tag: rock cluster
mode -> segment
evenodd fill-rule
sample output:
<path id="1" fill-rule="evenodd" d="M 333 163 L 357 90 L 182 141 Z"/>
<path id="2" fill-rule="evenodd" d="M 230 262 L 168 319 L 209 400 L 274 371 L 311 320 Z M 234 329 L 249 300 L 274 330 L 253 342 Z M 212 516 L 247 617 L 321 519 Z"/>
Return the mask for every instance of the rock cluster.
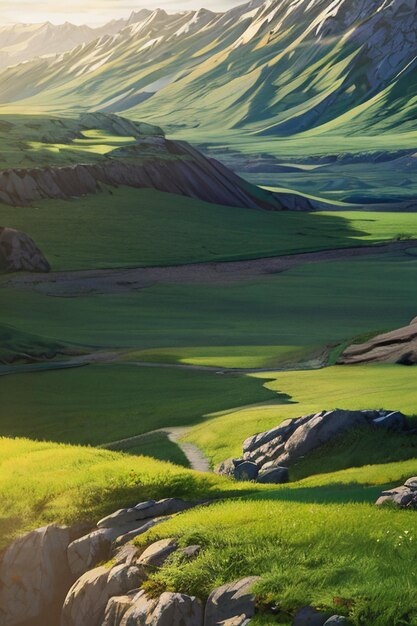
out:
<path id="1" fill-rule="evenodd" d="M 91 592 L 100 590 L 101 597 L 118 595 L 139 586 L 146 576 L 146 567 L 161 562 L 162 556 L 154 555 L 152 560 L 149 555 L 139 564 L 132 564 L 137 551 L 128 542 L 153 526 L 166 520 L 171 516 L 186 510 L 197 504 L 170 497 L 158 502 L 151 500 L 127 509 L 122 509 L 99 521 L 94 529 L 82 527 L 70 529 L 52 525 L 32 532 L 13 542 L 3 554 L 0 564 L 0 626 L 14 626 L 31 619 L 41 618 L 56 604 L 61 606 L 70 586 L 74 584 L 65 603 L 65 623 L 83 623 L 71 622 L 73 611 L 78 615 L 91 610 L 90 602 Z M 90 570 L 113 557 L 116 565 L 113 569 L 101 568 Z M 170 550 L 166 545 L 163 554 L 169 554 Z M 79 605 L 81 596 L 86 598 Z M 82 594 L 77 593 L 82 589 Z"/>
<path id="2" fill-rule="evenodd" d="M 417 317 L 411 321 L 409 325 L 390 332 L 378 335 L 363 343 L 351 345 L 344 351 L 339 360 L 339 363 L 347 365 L 356 364 L 379 363 L 396 363 L 406 365 L 412 365 L 417 364 Z"/>
<path id="3" fill-rule="evenodd" d="M 18 271 L 41 272 L 48 272 L 50 268 L 49 264 L 45 257 L 30 237 L 23 232 L 10 228 L 4 227 L 0 227 L 0 272 L 14 272 Z"/>
<path id="4" fill-rule="evenodd" d="M 413 509 L 417 509 L 417 476 L 408 479 L 404 484 L 398 487 L 388 490 L 382 492 L 376 503 L 378 506 L 388 504 L 386 503 L 391 503 L 401 508 Z"/>
<path id="5" fill-rule="evenodd" d="M 243 442 L 243 457 L 239 459 L 231 459 L 224 462 L 218 467 L 218 473 L 231 476 L 238 480 L 255 480 L 261 483 L 283 483 L 288 481 L 288 467 L 301 458 L 341 434 L 350 430 L 367 427 L 383 428 L 398 431 L 404 430 L 407 425 L 405 416 L 397 411 L 371 410 L 349 410 L 335 409 L 284 421 L 278 426 L 268 431 L 250 437 Z"/>

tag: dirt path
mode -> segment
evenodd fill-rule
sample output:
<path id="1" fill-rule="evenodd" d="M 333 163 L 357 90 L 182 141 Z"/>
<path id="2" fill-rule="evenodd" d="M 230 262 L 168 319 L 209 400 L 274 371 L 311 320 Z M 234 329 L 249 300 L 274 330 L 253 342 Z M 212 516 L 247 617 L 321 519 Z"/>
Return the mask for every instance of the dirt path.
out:
<path id="1" fill-rule="evenodd" d="M 86 270 L 55 272 L 47 274 L 27 274 L 15 275 L 4 280 L 3 285 L 20 287 L 30 287 L 47 294 L 59 296 L 72 296 L 96 293 L 115 293 L 146 288 L 159 283 L 170 283 L 225 284 L 250 279 L 256 276 L 280 273 L 302 264 L 309 263 L 336 261 L 361 257 L 382 255 L 392 252 L 405 252 L 409 249 L 417 247 L 417 239 L 376 245 L 305 253 L 240 261 L 199 263 L 173 266 L 94 270 Z"/>
<path id="2" fill-rule="evenodd" d="M 189 428 L 185 427 L 174 427 L 170 428 L 162 428 L 128 438 L 106 444 L 99 446 L 105 449 L 120 451 L 135 447 L 140 445 L 141 441 L 150 435 L 157 433 L 163 433 L 167 435 L 171 442 L 176 443 L 183 452 L 189 462 L 191 469 L 202 472 L 210 472 L 211 470 L 209 461 L 198 447 L 190 443 L 182 443 L 181 438 L 188 432 Z"/>

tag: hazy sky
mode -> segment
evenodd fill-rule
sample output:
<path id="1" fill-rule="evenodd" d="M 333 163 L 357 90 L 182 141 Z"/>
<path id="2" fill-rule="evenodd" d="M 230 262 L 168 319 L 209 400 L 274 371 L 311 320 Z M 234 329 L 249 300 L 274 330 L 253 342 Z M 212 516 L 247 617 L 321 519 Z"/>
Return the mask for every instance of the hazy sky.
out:
<path id="1" fill-rule="evenodd" d="M 114 18 L 126 17 L 133 11 L 142 8 L 155 8 L 160 7 L 170 12 L 176 10 L 199 8 L 201 6 L 214 10 L 220 11 L 242 3 L 245 0 L 140 0 L 136 1 L 120 0 L 46 0 L 42 1 L 32 0 L 14 0 L 10 1 L 0 0 L 0 25 L 6 23 L 23 22 L 27 23 L 49 21 L 56 23 L 68 22 L 79 23 L 100 24 Z"/>

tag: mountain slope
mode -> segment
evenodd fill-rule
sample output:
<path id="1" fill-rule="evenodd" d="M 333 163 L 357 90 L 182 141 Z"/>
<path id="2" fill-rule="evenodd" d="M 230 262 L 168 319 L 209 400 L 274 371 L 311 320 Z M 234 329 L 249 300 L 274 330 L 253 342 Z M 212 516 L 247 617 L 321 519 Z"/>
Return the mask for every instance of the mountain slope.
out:
<path id="1" fill-rule="evenodd" d="M 95 28 L 84 25 L 75 25 L 68 22 L 58 25 L 48 22 L 37 24 L 15 24 L 0 26 L 0 68 L 28 61 L 35 57 L 53 56 L 70 50 L 79 45 L 87 44 L 96 39 L 103 36 L 114 35 L 127 25 L 132 24 L 145 18 L 151 12 L 144 9 L 137 13 L 133 12 L 128 20 L 113 20 L 103 26 Z"/>
<path id="2" fill-rule="evenodd" d="M 76 108 L 121 111 L 132 117 L 163 121 L 164 126 L 213 128 L 246 129 L 255 134 L 285 136 L 323 127 L 329 132 L 339 128 L 352 130 L 352 120 L 358 120 L 358 132 L 375 124 L 375 128 L 417 128 L 413 115 L 417 76 L 416 72 L 417 14 L 416 0 L 267 0 L 263 3 L 255 1 L 221 14 L 200 10 L 168 15 L 165 11 L 157 10 L 122 29 L 117 35 L 99 38 L 53 59 L 37 60 L 3 71 L 0 76 L 2 86 L 1 103 L 13 103 L 59 111 Z M 403 105 L 399 115 L 397 106 L 399 100 Z"/>

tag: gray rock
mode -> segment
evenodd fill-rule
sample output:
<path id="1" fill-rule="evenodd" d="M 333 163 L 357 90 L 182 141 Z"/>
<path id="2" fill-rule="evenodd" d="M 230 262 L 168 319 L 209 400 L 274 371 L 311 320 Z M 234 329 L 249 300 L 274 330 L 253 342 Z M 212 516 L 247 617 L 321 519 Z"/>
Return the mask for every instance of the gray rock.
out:
<path id="1" fill-rule="evenodd" d="M 415 478 L 411 478 L 403 485 L 389 490 L 383 491 L 377 500 L 375 505 L 379 506 L 390 503 L 402 508 L 417 509 L 417 489 L 415 481 Z"/>
<path id="2" fill-rule="evenodd" d="M 294 618 L 292 626 L 323 626 L 329 618 L 329 614 L 325 614 L 321 613 L 312 607 L 307 606 L 300 609 L 296 614 Z"/>
<path id="3" fill-rule="evenodd" d="M 221 463 L 216 467 L 215 472 L 218 474 L 233 477 L 236 465 L 235 464 L 235 459 L 227 459 Z"/>
<path id="4" fill-rule="evenodd" d="M 66 591 L 72 582 L 67 562 L 66 551 L 71 538 L 70 529 L 56 526 L 48 526 L 34 531 L 14 541 L 6 550 L 0 563 L 0 623 L 8 626 L 12 626 L 38 617 L 50 605 Z"/>
<path id="5" fill-rule="evenodd" d="M 255 596 L 251 590 L 260 577 L 248 577 L 241 580 L 226 584 L 216 589 L 210 594 L 206 605 L 204 626 L 215 626 L 227 620 L 234 619 L 238 616 L 244 615 L 247 619 L 253 617 L 255 613 Z"/>
<path id="6" fill-rule="evenodd" d="M 124 595 L 140 586 L 147 577 L 143 568 L 121 564 L 110 569 L 103 566 L 87 572 L 77 580 L 68 593 L 63 606 L 61 621 L 61 626 L 101 626 L 104 619 L 107 605 L 110 598 L 116 596 Z"/>
<path id="7" fill-rule="evenodd" d="M 243 481 L 251 481 L 257 479 L 259 469 L 257 464 L 253 462 L 249 461 L 244 461 L 234 468 L 234 476 L 236 480 Z"/>
<path id="8" fill-rule="evenodd" d="M 201 550 L 201 546 L 199 545 L 192 545 L 181 549 L 180 551 L 185 560 L 191 560 L 195 558 L 200 554 Z"/>
<path id="9" fill-rule="evenodd" d="M 132 597 L 128 595 L 124 596 L 118 596 L 110 598 L 106 606 L 104 618 L 103 622 L 101 626 L 119 626 L 127 611 L 131 608 L 132 604 Z"/>
<path id="10" fill-rule="evenodd" d="M 411 491 L 417 490 L 417 477 L 410 477 L 404 484 L 404 486 L 409 488 Z"/>
<path id="11" fill-rule="evenodd" d="M 10 228 L 0 227 L 0 272 L 16 272 L 20 271 L 39 272 L 49 272 L 50 266 L 44 255 L 29 236 L 22 232 Z"/>
<path id="12" fill-rule="evenodd" d="M 353 411 L 336 409 L 323 413 L 319 413 L 297 428 L 287 441 L 285 445 L 285 450 L 289 462 L 292 462 L 331 440 L 333 438 L 349 430 L 368 425 L 367 417 L 360 411 Z"/>
<path id="13" fill-rule="evenodd" d="M 373 420 L 374 425 L 380 428 L 383 428 L 388 430 L 401 432 L 405 429 L 407 425 L 407 421 L 405 415 L 398 411 L 394 411 L 396 412 L 391 412 L 384 416 L 379 417 Z"/>
<path id="14" fill-rule="evenodd" d="M 203 606 L 197 598 L 177 593 L 164 592 L 160 597 L 154 609 L 151 618 L 147 622 L 153 626 L 203 626 Z"/>
<path id="15" fill-rule="evenodd" d="M 335 616 L 331 616 L 325 623 L 324 626 L 347 626 L 348 622 L 348 620 L 345 616 L 333 615 Z"/>
<path id="16" fill-rule="evenodd" d="M 169 538 L 158 541 L 149 546 L 142 554 L 139 558 L 137 562 L 144 567 L 157 568 L 162 567 L 163 565 L 170 555 L 174 553 L 178 548 L 177 542 L 173 539 Z"/>
<path id="17" fill-rule="evenodd" d="M 262 471 L 258 474 L 257 483 L 270 484 L 278 484 L 287 483 L 289 480 L 289 475 L 288 468 L 282 467 L 277 467 Z"/>
<path id="18" fill-rule="evenodd" d="M 196 503 L 187 502 L 183 500 L 175 498 L 169 498 L 158 502 L 153 500 L 137 504 L 136 506 L 128 509 L 121 509 L 99 521 L 97 525 L 100 528 L 112 528 L 129 524 L 136 522 L 158 517 L 166 516 L 181 512 L 193 507 Z"/>

